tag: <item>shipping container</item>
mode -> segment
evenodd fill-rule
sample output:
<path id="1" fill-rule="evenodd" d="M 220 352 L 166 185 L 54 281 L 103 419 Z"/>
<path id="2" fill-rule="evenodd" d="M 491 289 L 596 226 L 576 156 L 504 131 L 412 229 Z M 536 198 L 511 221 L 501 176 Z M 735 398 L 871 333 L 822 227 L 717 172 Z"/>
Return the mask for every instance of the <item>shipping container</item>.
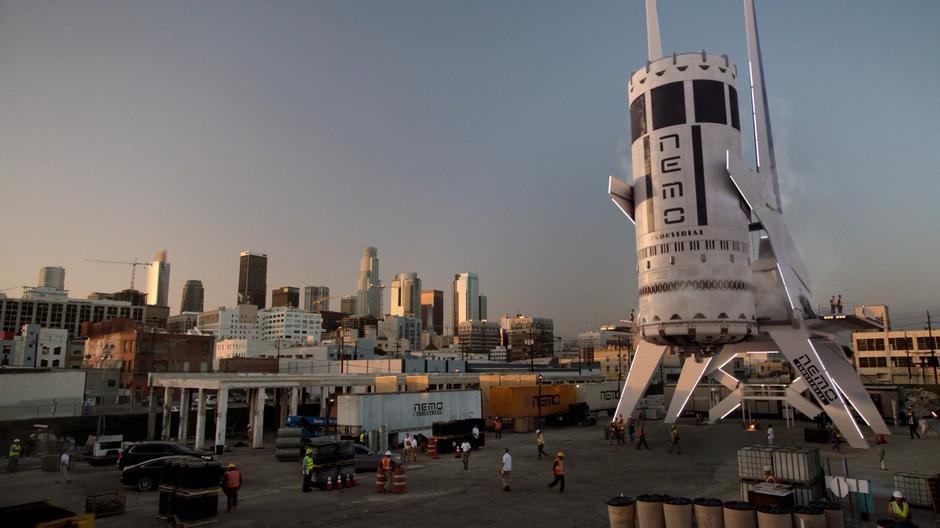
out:
<path id="1" fill-rule="evenodd" d="M 433 423 L 482 417 L 482 406 L 480 390 L 453 390 L 449 391 L 378 393 L 339 395 L 337 399 L 337 423 L 341 430 L 350 432 L 378 430 L 379 426 L 384 426 L 389 434 L 409 432 L 430 435 Z"/>
<path id="2" fill-rule="evenodd" d="M 572 385 L 542 385 L 540 390 L 538 386 L 496 386 L 490 388 L 489 408 L 487 410 L 487 416 L 495 416 L 516 418 L 541 416 L 545 417 L 554 414 L 569 412 L 569 406 L 577 401 L 576 387 Z"/>
<path id="3" fill-rule="evenodd" d="M 611 414 L 615 411 L 618 404 L 618 382 L 614 381 L 605 381 L 607 382 L 587 383 L 583 383 L 576 385 L 577 399 L 577 403 L 587 403 L 591 412 L 602 412 L 607 411 Z"/>
<path id="4" fill-rule="evenodd" d="M 536 385 L 537 381 L 537 376 L 533 373 L 525 374 L 479 374 L 479 384 L 483 400 L 484 415 L 489 420 L 496 416 L 492 410 L 492 406 L 490 402 L 491 388 L 499 386 L 519 386 Z"/>

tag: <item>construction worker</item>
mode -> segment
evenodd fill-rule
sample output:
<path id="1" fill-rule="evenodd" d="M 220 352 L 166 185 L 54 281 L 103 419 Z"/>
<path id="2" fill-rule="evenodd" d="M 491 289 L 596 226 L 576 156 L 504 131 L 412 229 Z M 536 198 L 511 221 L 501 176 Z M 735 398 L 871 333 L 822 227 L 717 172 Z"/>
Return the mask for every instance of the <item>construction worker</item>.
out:
<path id="1" fill-rule="evenodd" d="M 390 451 L 386 451 L 381 461 L 381 466 L 386 478 L 384 493 L 390 493 L 392 490 L 394 466 L 394 462 L 392 459 L 392 454 Z"/>
<path id="2" fill-rule="evenodd" d="M 553 473 L 554 479 L 548 486 L 549 489 L 553 488 L 556 484 L 560 483 L 560 492 L 563 493 L 565 488 L 564 461 L 564 452 L 558 452 L 553 463 Z"/>
<path id="3" fill-rule="evenodd" d="M 7 473 L 15 473 L 18 469 L 19 460 L 22 455 L 22 447 L 18 438 L 16 438 L 10 446 L 8 453 L 9 458 L 8 461 L 8 466 Z"/>
<path id="4" fill-rule="evenodd" d="M 67 484 L 70 483 L 70 479 L 71 461 L 70 455 L 67 449 L 60 455 L 59 466 L 59 474 L 61 479 L 64 479 Z M 56 479 L 56 483 L 60 482 Z"/>
<path id="5" fill-rule="evenodd" d="M 303 484 L 302 491 L 306 493 L 311 491 L 311 481 L 314 471 L 313 448 L 307 448 L 303 460 Z"/>
<path id="6" fill-rule="evenodd" d="M 498 417 L 496 417 L 493 422 L 494 435 L 495 439 L 502 439 L 502 427 L 503 427 L 501 419 Z"/>
<path id="7" fill-rule="evenodd" d="M 907 418 L 906 418 L 910 433 L 910 437 L 911 439 L 915 438 L 915 434 L 918 439 L 922 438 L 917 430 L 917 420 L 914 413 L 913 409 L 909 406 L 907 409 Z"/>
<path id="8" fill-rule="evenodd" d="M 672 453 L 674 447 L 677 450 L 677 454 L 681 454 L 681 448 L 679 444 L 679 433 L 676 424 L 673 424 L 670 429 L 670 434 L 672 442 L 668 450 L 668 453 Z"/>
<path id="9" fill-rule="evenodd" d="M 893 520 L 898 521 L 911 522 L 911 514 L 909 505 L 900 491 L 896 490 L 892 493 L 892 497 L 889 501 L 889 512 Z"/>
<path id="10" fill-rule="evenodd" d="M 769 425 L 766 433 L 767 437 L 768 445 L 774 445 L 775 433 L 772 425 Z"/>
<path id="11" fill-rule="evenodd" d="M 366 445 L 367 441 L 367 435 L 365 430 L 364 430 L 360 432 L 359 439 L 359 443 L 363 445 Z"/>
<path id="12" fill-rule="evenodd" d="M 540 460 L 544 454 L 546 458 L 550 456 L 544 451 L 544 446 L 545 442 L 544 437 L 541 430 L 536 430 L 536 441 L 538 449 L 538 455 Z"/>
<path id="13" fill-rule="evenodd" d="M 763 467 L 764 481 L 767 483 L 776 483 L 775 475 L 774 477 L 771 465 L 766 465 Z"/>
<path id="14" fill-rule="evenodd" d="M 407 462 L 411 460 L 412 450 L 412 438 L 409 432 L 405 437 L 403 445 L 403 452 L 402 454 L 403 458 L 403 462 Z"/>
<path id="15" fill-rule="evenodd" d="M 464 470 L 468 470 L 468 466 L 470 457 L 470 453 L 472 449 L 471 443 L 465 439 L 460 447 L 461 453 L 462 462 L 464 467 Z"/>
<path id="16" fill-rule="evenodd" d="M 632 416 L 627 419 L 627 432 L 629 436 L 629 441 L 631 444 L 634 440 L 636 426 L 636 422 Z M 622 422 L 622 414 L 621 416 L 621 424 Z"/>
<path id="17" fill-rule="evenodd" d="M 646 449 L 650 449 L 649 445 L 646 438 L 646 434 L 644 422 L 640 420 L 637 426 L 636 432 L 638 440 L 637 441 L 637 449 L 639 450 L 643 445 Z"/>
<path id="18" fill-rule="evenodd" d="M 234 463 L 229 463 L 223 477 L 222 485 L 222 489 L 227 498 L 227 513 L 237 509 L 238 497 L 238 492 L 242 483 L 242 478 L 240 472 Z"/>

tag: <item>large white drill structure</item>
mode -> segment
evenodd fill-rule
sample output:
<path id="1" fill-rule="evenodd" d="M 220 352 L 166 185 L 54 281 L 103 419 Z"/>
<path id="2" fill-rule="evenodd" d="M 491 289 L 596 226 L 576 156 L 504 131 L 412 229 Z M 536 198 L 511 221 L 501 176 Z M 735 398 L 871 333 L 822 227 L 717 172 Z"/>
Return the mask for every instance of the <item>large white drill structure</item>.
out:
<path id="1" fill-rule="evenodd" d="M 852 406 L 876 434 L 889 434 L 887 427 L 839 346 L 818 331 L 823 326 L 812 308 L 809 277 L 783 220 L 753 2 L 744 0 L 756 153 L 756 170 L 742 163 L 737 79 L 739 70 L 726 57 L 703 52 L 662 55 L 655 0 L 646 0 L 649 62 L 630 77 L 628 91 L 633 179 L 632 186 L 611 176 L 608 190 L 614 202 L 636 226 L 639 308 L 636 320 L 638 345 L 616 414 L 631 414 L 667 350 L 681 355 L 684 361 L 677 387 L 665 419 L 674 422 L 703 376 L 711 377 L 728 388 L 732 393 L 709 411 L 711 423 L 740 407 L 746 387 L 721 368 L 738 354 L 749 351 L 780 351 L 798 373 L 781 398 L 809 417 L 825 411 L 853 447 L 868 447 L 848 406 Z M 752 258 L 752 232 L 758 233 L 757 259 Z M 802 395 L 808 390 L 818 406 Z"/>

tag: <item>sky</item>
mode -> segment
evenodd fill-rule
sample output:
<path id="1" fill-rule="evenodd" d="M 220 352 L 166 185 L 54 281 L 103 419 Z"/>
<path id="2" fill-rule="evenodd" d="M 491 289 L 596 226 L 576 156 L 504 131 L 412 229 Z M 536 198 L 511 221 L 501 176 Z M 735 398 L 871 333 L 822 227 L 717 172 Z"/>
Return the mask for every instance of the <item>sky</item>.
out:
<path id="1" fill-rule="evenodd" d="M 646 64 L 644 8 L 640 0 L 558 0 L 128 1 L 0 1 L 0 192 L 5 220 L 1 235 L 0 287 L 10 296 L 35 283 L 41 265 L 63 265 L 72 297 L 129 286 L 129 266 L 89 263 L 85 259 L 148 260 L 165 247 L 171 264 L 170 305 L 176 314 L 185 280 L 202 279 L 208 308 L 234 304 L 240 250 L 268 253 L 268 288 L 323 284 L 336 296 L 353 293 L 362 246 L 378 247 L 382 279 L 389 287 L 395 273 L 416 271 L 427 289 L 444 289 L 448 315 L 454 273 L 476 271 L 492 318 L 516 312 L 554 318 L 556 331 L 565 336 L 625 317 L 636 304 L 634 229 L 606 196 L 608 174 L 630 180 L 626 83 L 630 73 Z M 940 2 L 830 1 L 757 2 L 765 74 L 786 218 L 812 277 L 817 303 L 842 292 L 846 303 L 888 304 L 898 324 L 919 325 L 928 309 L 940 310 L 938 177 L 940 173 L 940 31 Z M 702 50 L 726 55 L 746 72 L 743 8 L 739 0 L 664 0 L 659 6 L 664 52 Z M 742 124 L 748 123 L 747 76 L 741 76 Z M 752 132 L 745 124 L 743 142 L 748 153 Z"/>

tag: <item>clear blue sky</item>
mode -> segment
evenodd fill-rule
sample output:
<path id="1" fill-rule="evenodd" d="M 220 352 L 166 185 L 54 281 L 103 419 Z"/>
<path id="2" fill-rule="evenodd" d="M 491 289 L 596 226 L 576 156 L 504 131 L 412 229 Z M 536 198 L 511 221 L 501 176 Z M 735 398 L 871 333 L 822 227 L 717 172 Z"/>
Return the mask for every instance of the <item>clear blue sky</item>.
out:
<path id="1" fill-rule="evenodd" d="M 264 251 L 270 256 L 268 286 L 326 284 L 337 296 L 353 292 L 362 245 L 378 246 L 384 282 L 400 271 L 417 271 L 427 287 L 449 291 L 454 272 L 477 271 L 493 317 L 518 311 L 556 318 L 556 328 L 566 335 L 627 315 L 636 298 L 633 230 L 605 195 L 608 174 L 627 176 L 625 80 L 645 62 L 645 28 L 640 0 L 554 1 L 129 1 L 19 2 L 0 2 L 0 189 L 4 218 L 0 288 L 34 284 L 40 265 L 64 265 L 73 295 L 123 289 L 130 278 L 125 267 L 86 263 L 84 258 L 146 259 L 166 247 L 172 267 L 170 300 L 176 313 L 184 280 L 202 279 L 208 307 L 234 303 L 239 250 Z M 938 307 L 940 136 L 940 2 L 824 1 L 757 2 L 767 82 L 787 216 L 815 283 L 817 302 L 841 291 L 849 303 L 888 303 L 898 317 Z M 741 1 L 660 1 L 664 50 L 726 53 L 745 71 L 745 47 Z"/>

